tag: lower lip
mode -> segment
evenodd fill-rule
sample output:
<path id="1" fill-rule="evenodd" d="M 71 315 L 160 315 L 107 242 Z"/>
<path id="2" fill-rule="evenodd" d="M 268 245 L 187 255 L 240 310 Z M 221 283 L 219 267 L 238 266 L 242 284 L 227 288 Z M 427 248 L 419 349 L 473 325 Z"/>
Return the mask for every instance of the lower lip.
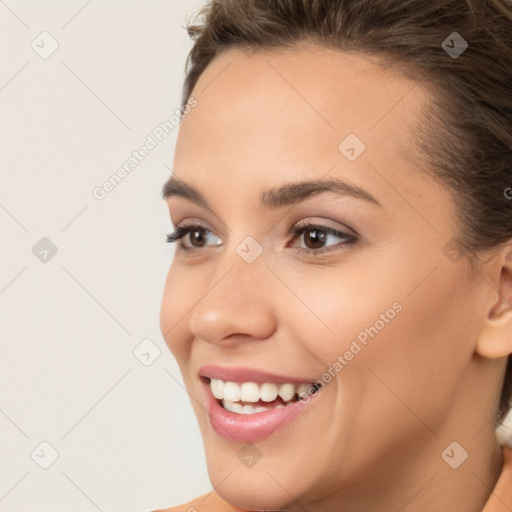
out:
<path id="1" fill-rule="evenodd" d="M 321 394 L 321 390 L 303 400 L 295 402 L 278 409 L 270 409 L 266 411 L 247 415 L 235 413 L 226 410 L 213 395 L 208 382 L 204 384 L 208 402 L 208 412 L 212 428 L 222 437 L 228 440 L 233 441 L 247 442 L 265 439 L 276 433 L 286 425 L 297 419 L 302 414 L 311 408 Z"/>

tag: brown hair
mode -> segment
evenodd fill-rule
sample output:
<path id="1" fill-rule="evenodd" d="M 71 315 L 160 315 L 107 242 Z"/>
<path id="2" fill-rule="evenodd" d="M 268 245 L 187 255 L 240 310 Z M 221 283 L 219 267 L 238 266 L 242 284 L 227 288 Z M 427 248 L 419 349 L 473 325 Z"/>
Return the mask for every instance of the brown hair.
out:
<path id="1" fill-rule="evenodd" d="M 310 42 L 332 48 L 380 57 L 383 65 L 421 82 L 433 92 L 433 103 L 425 108 L 416 142 L 420 157 L 430 165 L 430 173 L 450 187 L 457 205 L 459 233 L 453 241 L 460 257 L 466 253 L 474 271 L 474 258 L 512 239 L 512 199 L 506 192 L 512 184 L 512 4 L 508 0 L 212 0 L 198 13 L 196 21 L 186 28 L 194 43 L 188 58 L 182 102 L 184 108 L 200 76 L 211 61 L 224 50 L 235 48 L 250 50 L 276 50 Z M 509 356 L 498 408 L 497 422 L 501 422 L 510 406 L 512 394 L 512 357 Z M 469 44 L 462 55 L 450 56 L 441 45 L 452 35 L 456 31 Z"/>

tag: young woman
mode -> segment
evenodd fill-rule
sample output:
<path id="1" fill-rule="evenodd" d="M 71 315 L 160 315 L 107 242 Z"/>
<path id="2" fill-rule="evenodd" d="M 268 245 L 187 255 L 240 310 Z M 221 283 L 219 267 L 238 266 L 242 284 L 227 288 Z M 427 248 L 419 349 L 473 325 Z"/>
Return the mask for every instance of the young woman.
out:
<path id="1" fill-rule="evenodd" d="M 163 294 L 160 328 L 178 362 L 199 423 L 213 492 L 169 511 L 220 511 L 249 510 L 368 512 L 503 512 L 512 509 L 512 452 L 498 443 L 495 430 L 509 409 L 512 390 L 512 86 L 512 7 L 504 0 L 214 0 L 201 12 L 201 22 L 188 28 L 194 39 L 185 85 L 183 115 L 172 174 L 163 191 L 175 229 L 168 241 L 178 243 Z"/>

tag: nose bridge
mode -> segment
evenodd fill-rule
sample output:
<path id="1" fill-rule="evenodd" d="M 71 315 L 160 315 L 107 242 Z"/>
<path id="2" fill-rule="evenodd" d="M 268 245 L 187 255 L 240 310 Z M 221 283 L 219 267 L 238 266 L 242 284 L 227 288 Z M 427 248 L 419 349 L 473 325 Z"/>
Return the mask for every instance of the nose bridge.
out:
<path id="1" fill-rule="evenodd" d="M 231 254 L 227 258 L 227 264 L 231 266 L 232 278 L 238 283 L 237 290 L 241 290 L 242 293 L 249 291 L 257 292 L 257 288 L 265 278 L 265 274 L 269 272 L 266 267 L 267 259 L 262 245 L 252 236 L 248 236 L 231 250 Z"/>
<path id="2" fill-rule="evenodd" d="M 253 239 L 243 241 L 239 244 L 220 256 L 215 270 L 212 274 L 203 297 L 199 299 L 190 316 L 189 325 L 191 331 L 199 338 L 214 343 L 218 343 L 231 334 L 243 334 L 258 338 L 268 337 L 274 329 L 274 323 L 272 300 L 268 287 L 270 273 L 266 267 L 266 260 L 262 247 Z"/>

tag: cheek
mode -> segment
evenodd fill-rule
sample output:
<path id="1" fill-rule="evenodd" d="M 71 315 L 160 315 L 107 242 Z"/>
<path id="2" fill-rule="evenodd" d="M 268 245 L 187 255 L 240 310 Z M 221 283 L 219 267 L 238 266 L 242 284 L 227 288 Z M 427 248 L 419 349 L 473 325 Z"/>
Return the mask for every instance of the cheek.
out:
<path id="1" fill-rule="evenodd" d="M 382 301 L 382 310 L 395 298 L 404 308 L 372 337 L 368 337 L 368 343 L 340 375 L 340 384 L 353 393 L 361 393 L 361 428 L 378 417 L 396 418 L 390 423 L 402 422 L 403 426 L 429 434 L 417 418 L 425 419 L 429 427 L 436 431 L 452 406 L 460 387 L 460 383 L 471 360 L 473 351 L 472 338 L 477 330 L 475 306 L 468 297 L 472 294 L 467 290 L 463 280 L 452 268 L 441 267 L 410 294 L 411 288 L 405 293 L 398 292 Z M 378 327 L 375 321 L 381 311 L 377 309 L 366 320 L 368 324 Z"/>
<path id="2" fill-rule="evenodd" d="M 176 269 L 173 261 L 167 276 L 163 293 L 160 312 L 160 329 L 168 347 L 179 362 L 185 357 L 187 352 L 190 349 L 187 334 L 187 313 L 198 299 L 197 290 L 198 283 L 193 279 L 187 279 L 186 273 Z"/>
<path id="3" fill-rule="evenodd" d="M 397 259 L 387 265 L 376 267 L 366 266 L 364 274 L 354 268 L 344 267 L 338 274 L 331 268 L 323 274 L 303 272 L 300 278 L 289 275 L 289 282 L 295 282 L 294 290 L 304 303 L 297 302 L 290 314 L 309 353 L 322 362 L 329 374 L 324 373 L 325 380 L 337 379 L 339 386 L 351 393 L 360 395 L 365 387 L 367 393 L 391 400 L 393 395 L 376 376 L 380 376 L 394 391 L 418 411 L 436 407 L 441 403 L 439 396 L 445 397 L 447 402 L 457 386 L 457 380 L 472 357 L 472 337 L 477 330 L 475 308 L 470 299 L 471 294 L 461 272 L 441 261 L 436 270 L 418 286 L 422 276 L 427 276 L 432 267 L 420 271 L 417 264 Z"/>
<path id="4" fill-rule="evenodd" d="M 373 278 L 368 268 L 362 275 L 361 270 L 347 264 L 338 269 L 326 268 L 324 273 L 319 273 L 317 269 L 307 269 L 301 268 L 295 276 L 290 272 L 285 277 L 286 282 L 293 283 L 293 290 L 297 297 L 288 295 L 286 310 L 290 316 L 288 322 L 295 326 L 300 334 L 300 339 L 307 347 L 309 352 L 313 354 L 329 368 L 346 352 L 348 361 L 352 367 L 370 345 L 372 341 L 386 337 L 392 323 L 402 314 L 403 307 L 400 300 L 400 294 L 384 283 L 384 275 L 379 277 L 380 281 Z"/>
<path id="5" fill-rule="evenodd" d="M 474 348 L 473 341 L 478 331 L 476 304 L 472 299 L 471 290 L 467 288 L 461 276 L 451 269 L 439 267 L 417 290 L 404 299 L 404 313 L 400 329 L 401 337 L 394 341 L 406 372 L 414 380 L 428 382 L 428 388 L 424 391 L 431 397 L 437 396 L 437 401 L 441 397 L 449 398 L 450 391 L 456 387 L 459 376 L 470 363 Z"/>

